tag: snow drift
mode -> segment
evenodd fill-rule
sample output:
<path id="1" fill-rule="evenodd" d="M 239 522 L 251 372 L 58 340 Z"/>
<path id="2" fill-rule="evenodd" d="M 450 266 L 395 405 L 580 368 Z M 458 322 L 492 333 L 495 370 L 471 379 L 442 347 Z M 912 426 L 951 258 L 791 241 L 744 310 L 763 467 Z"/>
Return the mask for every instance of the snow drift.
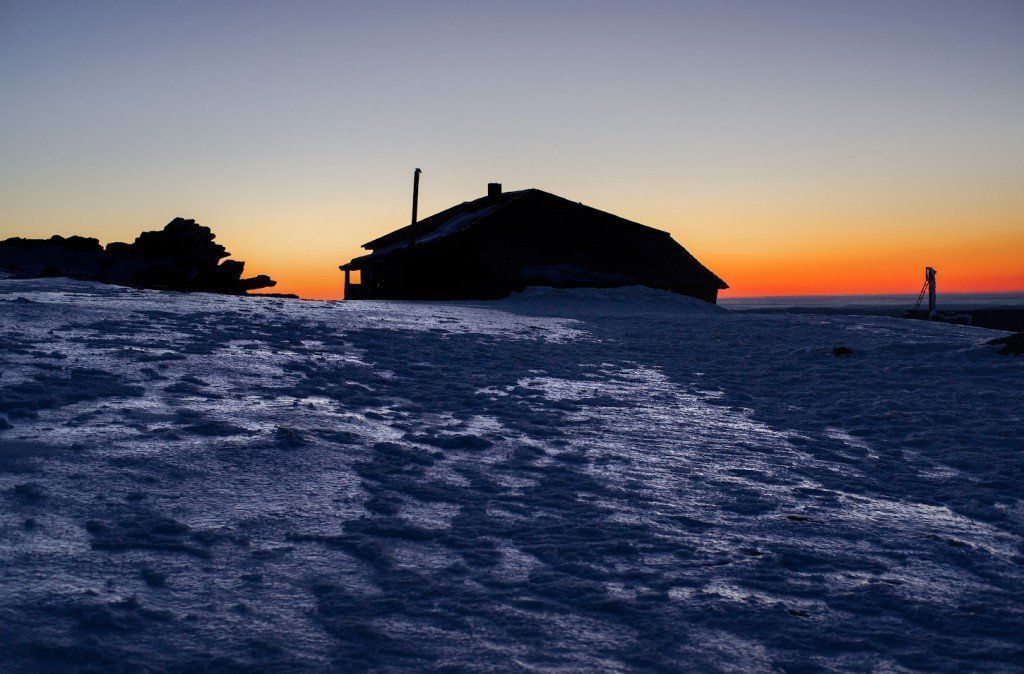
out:
<path id="1" fill-rule="evenodd" d="M 588 670 L 1018 670 L 1024 624 L 1023 414 L 1017 404 L 1024 360 L 999 356 L 987 330 L 876 317 L 735 314 L 646 289 L 531 291 L 494 303 L 320 303 L 199 294 L 181 295 L 53 279 L 0 281 L 0 655 L 5 671 L 74 670 Z M 852 346 L 854 356 L 836 360 L 832 347 Z"/>
<path id="2" fill-rule="evenodd" d="M 667 291 L 653 289 L 638 285 L 613 288 L 573 288 L 563 289 L 541 286 L 529 287 L 525 290 L 498 301 L 478 304 L 485 307 L 496 307 L 514 312 L 550 316 L 597 317 L 602 316 L 663 316 L 677 319 L 687 313 L 706 314 L 724 310 L 702 300 Z"/>

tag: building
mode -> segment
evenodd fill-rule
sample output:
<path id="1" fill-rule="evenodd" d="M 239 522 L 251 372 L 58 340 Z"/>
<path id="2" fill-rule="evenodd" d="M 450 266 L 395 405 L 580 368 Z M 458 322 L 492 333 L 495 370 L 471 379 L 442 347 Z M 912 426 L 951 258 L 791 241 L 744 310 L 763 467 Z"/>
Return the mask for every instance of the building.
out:
<path id="1" fill-rule="evenodd" d="M 491 183 L 486 197 L 463 203 L 363 244 L 363 248 L 373 251 L 340 267 L 345 273 L 345 299 L 496 299 L 531 286 L 578 287 L 612 287 L 637 284 L 662 289 L 716 303 L 718 291 L 729 287 L 663 231 L 648 227 L 535 188 L 503 193 L 500 184 Z"/>

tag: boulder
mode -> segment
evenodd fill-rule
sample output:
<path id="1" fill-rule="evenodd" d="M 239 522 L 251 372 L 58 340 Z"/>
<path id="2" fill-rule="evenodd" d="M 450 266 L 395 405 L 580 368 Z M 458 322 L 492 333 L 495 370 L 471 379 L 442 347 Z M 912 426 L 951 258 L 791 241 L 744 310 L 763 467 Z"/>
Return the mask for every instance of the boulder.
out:
<path id="1" fill-rule="evenodd" d="M 1006 355 L 1024 355 L 1024 332 L 1020 332 L 1003 337 L 991 340 L 986 343 L 990 345 L 1000 345 L 1003 347 L 997 352 Z"/>
<path id="2" fill-rule="evenodd" d="M 133 243 L 113 242 L 103 248 L 97 239 L 76 236 L 68 237 L 54 236 L 49 239 L 30 239 L 14 238 L 0 242 L 0 268 L 21 277 L 63 276 L 84 280 L 91 280 L 142 288 L 241 294 L 253 290 L 273 286 L 277 283 L 264 274 L 243 279 L 244 262 L 224 259 L 230 256 L 225 247 L 215 242 L 215 236 L 210 229 L 191 219 L 175 218 L 161 230 L 142 232 Z"/>

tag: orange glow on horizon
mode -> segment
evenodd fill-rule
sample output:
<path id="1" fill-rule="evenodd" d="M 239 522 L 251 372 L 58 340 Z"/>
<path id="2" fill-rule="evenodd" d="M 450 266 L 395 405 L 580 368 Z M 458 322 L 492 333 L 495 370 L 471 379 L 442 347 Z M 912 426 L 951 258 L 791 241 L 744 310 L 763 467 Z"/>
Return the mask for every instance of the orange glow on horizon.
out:
<path id="1" fill-rule="evenodd" d="M 734 192 L 674 195 L 668 185 L 636 191 L 627 186 L 574 185 L 541 187 L 633 221 L 664 230 L 731 286 L 720 298 L 764 296 L 915 293 L 922 287 L 924 266 L 937 267 L 939 292 L 1024 292 L 1024 197 L 1005 184 L 987 184 L 984 188 L 943 193 L 936 186 L 923 193 L 845 195 L 839 190 L 824 194 L 802 190 L 782 196 L 739 186 Z M 26 227 L 5 227 L 0 236 L 48 237 L 53 234 L 95 236 L 102 242 L 134 240 L 140 230 L 158 230 L 175 215 L 184 215 L 210 227 L 235 260 L 246 261 L 245 276 L 267 274 L 279 284 L 266 292 L 291 293 L 307 299 L 335 300 L 343 297 L 344 274 L 338 266 L 367 253 L 359 244 L 400 227 L 407 216 L 402 185 L 386 185 L 364 201 L 343 202 L 311 199 L 302 203 L 267 196 L 264 200 L 222 197 L 212 205 L 165 206 L 155 216 L 150 209 L 74 213 L 58 212 L 44 218 L 22 209 L 9 219 L 37 224 Z M 461 188 L 431 191 L 421 204 L 423 213 L 432 213 L 480 194 Z M 106 222 L 102 227 L 82 223 Z"/>
<path id="2" fill-rule="evenodd" d="M 917 293 L 923 282 L 924 268 L 929 265 L 938 268 L 938 292 L 1011 292 L 1024 290 L 1024 260 L 1019 247 L 978 256 L 967 252 L 927 255 L 902 251 L 868 254 L 815 254 L 779 256 L 736 255 L 706 262 L 731 285 L 720 297 L 740 297 Z"/>
<path id="3" fill-rule="evenodd" d="M 673 193 L 669 186 L 639 188 L 635 185 L 540 187 L 622 217 L 664 230 L 731 286 L 720 297 L 916 293 L 922 285 L 924 266 L 937 267 L 939 292 L 1024 292 L 1024 199 L 1006 180 L 942 190 L 938 184 L 921 187 L 905 184 L 901 191 L 842 188 L 833 185 L 793 187 L 755 184 L 719 192 L 710 189 L 684 197 Z M 295 247 L 287 250 L 275 247 L 225 221 L 223 236 L 238 259 L 246 259 L 248 273 L 266 273 L 280 282 L 274 290 L 313 299 L 341 299 L 344 277 L 338 266 L 366 253 L 358 244 L 401 226 L 406 204 L 389 192 L 405 196 L 396 185 L 373 207 L 368 204 L 345 217 L 346 209 L 313 209 L 295 216 Z M 433 193 L 422 212 L 431 213 L 479 194 L 454 192 Z M 271 230 L 273 226 L 268 220 L 261 228 Z"/>
<path id="4" fill-rule="evenodd" d="M 719 295 L 723 298 L 776 296 L 916 293 L 922 285 L 924 266 L 937 267 L 939 292 L 1024 292 L 1024 225 L 1014 201 L 1004 201 L 989 212 L 926 209 L 880 214 L 851 211 L 837 217 L 816 209 L 766 215 L 759 213 L 760 206 L 746 206 L 680 217 L 673 209 L 626 212 L 612 204 L 594 206 L 664 229 L 731 286 Z M 337 266 L 368 252 L 351 243 L 351 239 L 368 240 L 390 229 L 379 216 L 335 249 L 328 244 L 314 250 L 296 250 L 284 257 L 281 250 L 240 250 L 237 259 L 246 259 L 248 273 L 267 273 L 280 282 L 273 292 L 292 293 L 308 299 L 342 299 L 344 276 Z M 664 221 L 699 221 L 687 227 L 665 226 Z M 318 237 L 310 226 L 308 235 L 313 241 Z"/>
<path id="5" fill-rule="evenodd" d="M 888 254 L 860 255 L 827 254 L 823 253 L 781 256 L 734 253 L 730 255 L 703 255 L 698 258 L 729 283 L 730 288 L 720 293 L 720 298 L 819 295 L 887 294 L 916 293 L 922 285 L 924 267 L 930 264 L 939 269 L 938 284 L 940 293 L 979 292 L 1024 292 L 1024 261 L 1018 248 L 980 256 L 966 253 L 930 256 L 900 252 Z M 334 266 L 324 270 L 303 265 L 292 268 L 281 267 L 269 273 L 280 283 L 267 292 L 294 293 L 305 299 L 334 300 L 343 298 L 344 274 Z M 263 274 L 266 268 L 254 257 L 250 268 Z M 339 257 L 338 264 L 352 259 Z"/>

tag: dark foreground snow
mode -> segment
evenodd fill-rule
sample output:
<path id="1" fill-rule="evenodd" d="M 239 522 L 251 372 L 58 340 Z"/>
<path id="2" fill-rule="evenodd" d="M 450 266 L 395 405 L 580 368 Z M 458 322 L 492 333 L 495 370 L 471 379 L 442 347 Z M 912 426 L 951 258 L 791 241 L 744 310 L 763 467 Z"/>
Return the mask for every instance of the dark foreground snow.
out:
<path id="1" fill-rule="evenodd" d="M 691 670 L 1017 670 L 1024 668 L 1024 360 L 995 355 L 990 331 L 890 318 L 731 314 L 686 299 L 642 289 L 545 291 L 488 304 L 318 303 L 138 291 L 62 280 L 0 281 L 0 670 L 426 670 L 544 671 Z M 838 344 L 853 347 L 854 356 L 837 360 L 829 352 Z"/>

